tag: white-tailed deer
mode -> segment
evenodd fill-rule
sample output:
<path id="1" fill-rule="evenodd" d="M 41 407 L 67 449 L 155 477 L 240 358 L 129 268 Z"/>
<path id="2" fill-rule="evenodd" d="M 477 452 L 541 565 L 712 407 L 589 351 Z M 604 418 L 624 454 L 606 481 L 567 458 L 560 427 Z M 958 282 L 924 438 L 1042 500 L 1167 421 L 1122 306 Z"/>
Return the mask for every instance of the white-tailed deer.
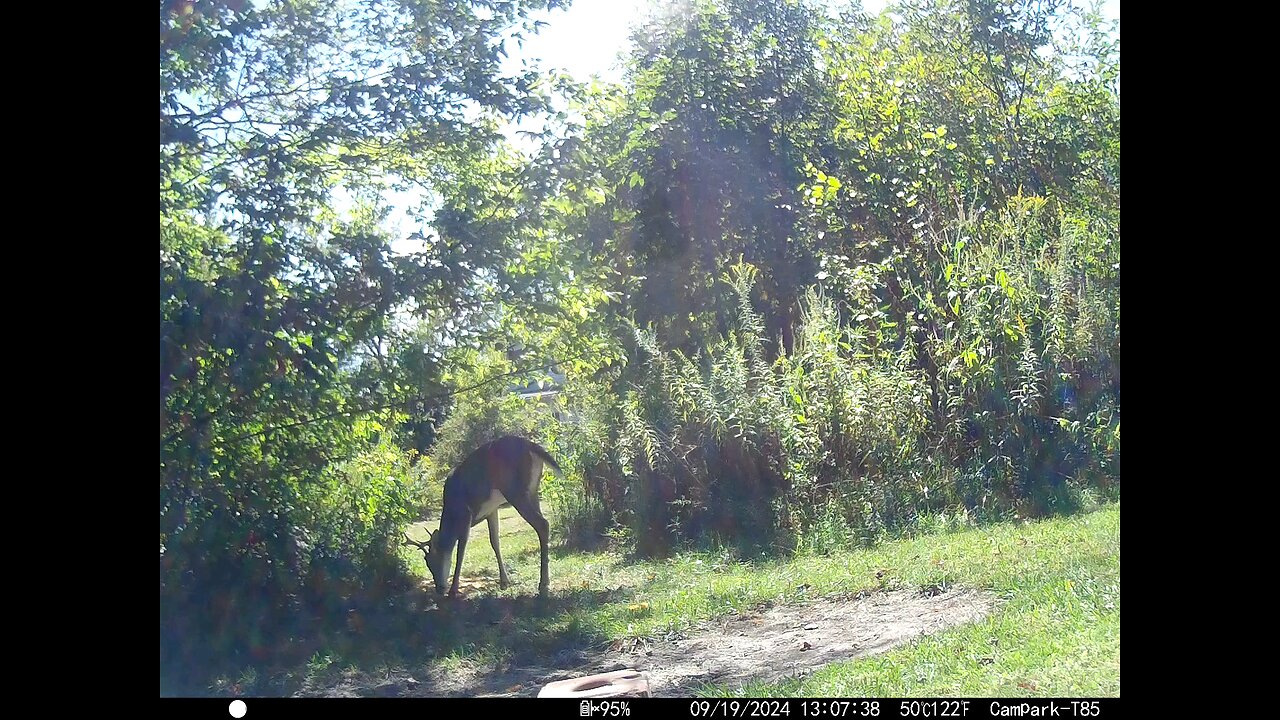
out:
<path id="1" fill-rule="evenodd" d="M 545 449 L 521 437 L 505 436 L 481 446 L 470 454 L 446 480 L 439 529 L 425 542 L 414 541 L 406 536 L 407 542 L 422 549 L 436 586 L 437 594 L 444 594 L 447 561 L 457 545 L 457 558 L 449 596 L 456 596 L 469 530 L 483 520 L 488 520 L 490 540 L 498 563 L 501 588 L 507 588 L 509 581 L 500 550 L 498 509 L 511 506 L 533 527 L 539 538 L 541 554 L 540 595 L 546 596 L 549 588 L 548 569 L 549 524 L 541 513 L 538 493 L 544 463 L 560 474 L 561 468 Z"/>

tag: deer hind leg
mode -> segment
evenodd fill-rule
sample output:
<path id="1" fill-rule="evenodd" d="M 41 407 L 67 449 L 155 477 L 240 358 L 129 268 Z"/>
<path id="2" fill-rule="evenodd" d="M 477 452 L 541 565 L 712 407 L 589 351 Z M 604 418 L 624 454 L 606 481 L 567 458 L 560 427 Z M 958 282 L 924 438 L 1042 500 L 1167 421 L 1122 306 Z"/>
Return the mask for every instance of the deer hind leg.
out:
<path id="1" fill-rule="evenodd" d="M 519 497 L 509 498 L 511 504 L 517 511 L 533 528 L 538 536 L 540 544 L 540 578 L 539 591 L 540 595 L 545 597 L 549 591 L 548 552 L 549 534 L 549 523 L 543 516 L 540 509 L 540 504 L 537 496 L 525 494 Z"/>
<path id="2" fill-rule="evenodd" d="M 499 533 L 500 525 L 498 512 L 496 510 L 487 518 L 488 524 L 490 541 L 495 554 L 499 570 L 500 580 L 500 587 L 504 589 L 510 585 L 506 568 L 501 555 L 500 546 L 500 538 Z"/>

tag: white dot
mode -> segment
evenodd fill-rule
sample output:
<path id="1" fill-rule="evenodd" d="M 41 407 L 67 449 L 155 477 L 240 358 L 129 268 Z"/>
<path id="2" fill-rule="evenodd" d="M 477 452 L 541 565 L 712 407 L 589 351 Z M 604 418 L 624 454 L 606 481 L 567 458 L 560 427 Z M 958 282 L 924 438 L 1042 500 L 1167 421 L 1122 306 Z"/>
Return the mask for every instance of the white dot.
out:
<path id="1" fill-rule="evenodd" d="M 238 699 L 231 702 L 229 707 L 229 711 L 232 717 L 237 718 L 242 718 L 245 716 L 247 709 L 245 702 Z"/>

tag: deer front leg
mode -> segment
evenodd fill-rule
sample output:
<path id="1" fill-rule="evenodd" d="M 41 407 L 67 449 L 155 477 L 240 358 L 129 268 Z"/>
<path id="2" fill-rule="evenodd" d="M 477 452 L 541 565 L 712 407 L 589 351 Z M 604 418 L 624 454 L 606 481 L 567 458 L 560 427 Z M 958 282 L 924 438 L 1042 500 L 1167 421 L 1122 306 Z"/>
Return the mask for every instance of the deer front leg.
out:
<path id="1" fill-rule="evenodd" d="M 451 598 L 457 596 L 460 574 L 463 563 L 464 554 L 469 534 L 469 532 L 463 532 L 460 536 L 458 543 L 458 549 L 454 576 L 449 594 Z"/>
<path id="2" fill-rule="evenodd" d="M 498 512 L 494 511 L 488 518 L 489 535 L 492 547 L 494 551 L 499 570 L 500 578 L 500 587 L 504 589 L 510 585 L 506 569 L 501 555 L 499 530 L 500 526 Z"/>

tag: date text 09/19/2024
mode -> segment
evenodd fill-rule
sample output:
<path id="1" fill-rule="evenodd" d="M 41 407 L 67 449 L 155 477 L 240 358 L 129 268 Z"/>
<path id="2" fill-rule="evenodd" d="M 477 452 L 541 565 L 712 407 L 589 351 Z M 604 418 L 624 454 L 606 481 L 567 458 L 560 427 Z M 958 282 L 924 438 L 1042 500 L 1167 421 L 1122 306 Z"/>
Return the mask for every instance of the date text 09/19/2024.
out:
<path id="1" fill-rule="evenodd" d="M 794 709 L 799 717 L 819 717 L 842 718 L 887 716 L 908 718 L 1021 717 L 1070 717 L 1093 718 L 1102 714 L 1098 701 L 1047 701 L 989 700 L 986 705 L 975 708 L 969 700 L 903 700 L 891 701 L 869 700 L 701 700 L 690 703 L 689 710 L 691 717 L 789 717 Z"/>
<path id="2" fill-rule="evenodd" d="M 704 700 L 691 702 L 689 709 L 691 717 L 789 717 L 794 709 L 799 717 L 878 717 L 880 713 L 880 702 L 876 700 L 849 701 L 829 700 L 820 701 L 782 700 Z"/>

